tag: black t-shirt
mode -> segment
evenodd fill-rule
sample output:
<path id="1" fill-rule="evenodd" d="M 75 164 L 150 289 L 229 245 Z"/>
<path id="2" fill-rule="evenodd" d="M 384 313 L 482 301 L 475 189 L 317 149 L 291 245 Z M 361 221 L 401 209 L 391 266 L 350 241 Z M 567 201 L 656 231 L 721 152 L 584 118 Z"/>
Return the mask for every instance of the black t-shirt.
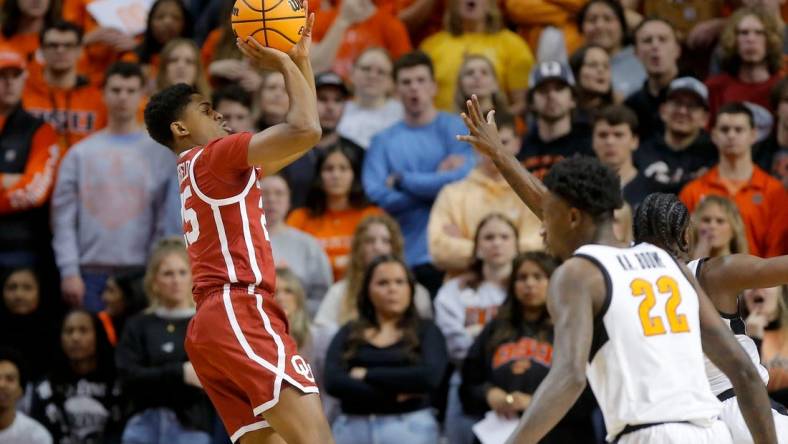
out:
<path id="1" fill-rule="evenodd" d="M 344 355 L 348 349 L 348 341 L 353 326 L 353 322 L 347 324 L 339 330 L 331 342 L 326 357 L 324 373 L 326 392 L 339 399 L 342 412 L 346 414 L 368 415 L 373 414 L 398 414 L 412 412 L 430 407 L 431 398 L 435 395 L 444 377 L 448 364 L 448 353 L 444 336 L 432 321 L 423 320 L 418 324 L 418 359 L 414 360 L 406 351 L 403 340 L 386 347 L 378 347 L 366 342 L 360 345 L 352 357 L 346 363 Z M 363 381 L 350 377 L 350 370 L 355 367 L 367 368 Z M 403 400 L 399 395 L 407 395 Z"/>
<path id="2" fill-rule="evenodd" d="M 781 146 L 778 141 L 775 132 L 770 137 L 756 144 L 753 148 L 753 160 L 759 167 L 784 183 L 788 183 L 788 146 Z"/>
<path id="3" fill-rule="evenodd" d="M 628 183 L 623 187 L 622 192 L 624 200 L 631 206 L 634 211 L 638 206 L 649 194 L 657 192 L 665 192 L 666 187 L 652 179 L 645 176 L 638 170 L 638 174 Z"/>
<path id="4" fill-rule="evenodd" d="M 56 444 L 100 444 L 119 440 L 121 432 L 121 419 L 120 386 L 114 375 L 114 371 L 92 373 L 81 377 L 73 374 L 51 377 L 36 385 L 33 394 L 31 409 L 31 416 L 47 428 Z"/>
<path id="5" fill-rule="evenodd" d="M 665 101 L 667 94 L 667 87 L 662 89 L 656 97 L 651 94 L 648 88 L 648 78 L 644 83 L 641 89 L 633 93 L 625 100 L 624 104 L 637 114 L 639 125 L 639 133 L 641 140 L 645 140 L 664 132 L 664 124 L 661 119 L 659 113 L 659 107 Z"/>
<path id="6" fill-rule="evenodd" d="M 290 188 L 291 198 L 291 209 L 296 209 L 305 205 L 307 195 L 311 187 L 317 173 L 316 168 L 321 152 L 329 147 L 323 148 L 314 148 L 292 163 L 284 168 L 281 173 Z M 357 144 L 346 138 L 340 137 L 337 143 L 351 148 L 357 155 L 359 159 L 359 168 L 363 161 L 365 150 Z"/>
<path id="7" fill-rule="evenodd" d="M 706 132 L 702 132 L 686 149 L 679 151 L 672 150 L 665 142 L 664 136 L 660 134 L 646 141 L 635 151 L 633 159 L 635 165 L 643 175 L 667 187 L 662 191 L 677 193 L 685 184 L 701 175 L 718 162 L 718 152 Z"/>
<path id="8" fill-rule="evenodd" d="M 517 391 L 532 395 L 547 375 L 552 363 L 552 330 L 545 339 L 537 337 L 538 326 L 525 321 L 515 336 L 492 348 L 491 343 L 494 334 L 502 321 L 496 319 L 487 324 L 471 346 L 462 367 L 462 383 L 460 387 L 460 397 L 465 413 L 480 418 L 490 409 L 486 400 L 487 391 L 491 388 L 498 387 L 508 392 Z M 544 444 L 561 443 L 584 443 L 595 442 L 591 415 L 597 405 L 590 389 L 586 389 L 572 408 L 547 436 L 540 442 Z"/>
<path id="9" fill-rule="evenodd" d="M 591 146 L 591 131 L 589 126 L 585 124 L 574 122 L 571 131 L 567 134 L 551 141 L 545 142 L 539 137 L 537 129 L 533 127 L 526 136 L 521 149 L 517 157 L 532 174 L 541 179 L 554 164 L 563 159 L 577 154 L 594 156 Z"/>

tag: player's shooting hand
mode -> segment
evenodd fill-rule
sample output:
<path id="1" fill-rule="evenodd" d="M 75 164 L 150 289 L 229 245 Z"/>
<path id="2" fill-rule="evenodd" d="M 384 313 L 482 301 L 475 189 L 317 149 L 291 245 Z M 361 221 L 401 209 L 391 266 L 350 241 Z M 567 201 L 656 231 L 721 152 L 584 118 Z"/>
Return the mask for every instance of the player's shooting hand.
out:
<path id="1" fill-rule="evenodd" d="M 304 26 L 300 33 L 300 39 L 291 49 L 288 53 L 291 59 L 295 60 L 309 58 L 311 46 L 313 27 L 315 19 L 315 14 L 309 12 Z M 308 1 L 304 1 L 303 6 L 304 10 L 308 11 Z"/>
<path id="2" fill-rule="evenodd" d="M 237 37 L 236 42 L 239 49 L 250 61 L 255 68 L 262 70 L 270 70 L 281 71 L 286 64 L 290 62 L 288 55 L 281 51 L 271 48 L 266 47 L 261 44 L 252 37 L 248 37 L 244 40 Z"/>
<path id="3" fill-rule="evenodd" d="M 474 94 L 471 99 L 466 101 L 467 110 L 461 115 L 470 133 L 467 135 L 457 135 L 458 140 L 470 143 L 474 148 L 482 154 L 489 157 L 493 157 L 504 151 L 503 147 L 494 118 L 495 111 L 491 109 L 486 118 L 482 114 L 479 102 L 477 97 Z"/>

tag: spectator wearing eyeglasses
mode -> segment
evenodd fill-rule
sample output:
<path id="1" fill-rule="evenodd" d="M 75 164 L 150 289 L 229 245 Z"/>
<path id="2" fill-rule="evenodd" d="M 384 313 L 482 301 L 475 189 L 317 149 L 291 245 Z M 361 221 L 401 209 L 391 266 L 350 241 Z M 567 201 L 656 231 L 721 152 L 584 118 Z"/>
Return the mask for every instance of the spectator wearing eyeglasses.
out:
<path id="1" fill-rule="evenodd" d="M 44 60 L 43 70 L 31 72 L 23 97 L 23 105 L 31 113 L 43 119 L 55 127 L 62 147 L 67 149 L 107 124 L 107 113 L 100 90 L 89 83 L 87 78 L 79 76 L 77 70 L 77 62 L 82 52 L 82 30 L 72 22 L 58 21 L 44 28 L 41 34 L 41 47 Z"/>
<path id="2" fill-rule="evenodd" d="M 716 163 L 718 158 L 717 151 L 705 130 L 708 118 L 708 91 L 703 83 L 693 77 L 682 77 L 672 81 L 666 93 L 666 100 L 658 108 L 658 114 L 665 129 L 642 143 L 635 153 L 635 165 L 646 176 L 666 186 L 666 191 L 677 193 L 686 183 L 702 174 Z"/>

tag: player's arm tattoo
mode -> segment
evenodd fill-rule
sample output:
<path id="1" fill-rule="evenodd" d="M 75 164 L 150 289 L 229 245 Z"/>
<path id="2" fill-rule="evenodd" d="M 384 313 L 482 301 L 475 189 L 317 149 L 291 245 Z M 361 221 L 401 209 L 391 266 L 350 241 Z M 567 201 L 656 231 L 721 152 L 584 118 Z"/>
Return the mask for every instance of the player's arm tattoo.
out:
<path id="1" fill-rule="evenodd" d="M 596 267 L 584 259 L 574 258 L 564 263 L 553 275 L 550 281 L 548 292 L 547 307 L 554 324 L 554 349 L 551 369 L 534 394 L 531 403 L 507 444 L 527 444 L 539 442 L 565 415 L 581 394 L 586 385 L 585 369 L 590 350 L 593 333 L 593 292 L 605 292 L 605 283 L 602 275 Z"/>
<path id="2" fill-rule="evenodd" d="M 702 346 L 705 354 L 732 382 L 739 406 L 755 444 L 777 444 L 776 433 L 769 400 L 766 388 L 753 364 L 730 330 L 725 326 L 712 302 L 685 266 L 680 264 L 682 270 L 695 289 L 699 299 L 699 310 Z"/>

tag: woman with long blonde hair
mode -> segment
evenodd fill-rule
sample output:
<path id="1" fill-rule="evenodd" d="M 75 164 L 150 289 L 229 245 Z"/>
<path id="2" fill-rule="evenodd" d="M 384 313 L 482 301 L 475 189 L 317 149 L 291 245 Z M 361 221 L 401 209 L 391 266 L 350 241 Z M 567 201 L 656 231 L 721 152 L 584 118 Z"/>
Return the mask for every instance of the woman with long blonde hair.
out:
<path id="1" fill-rule="evenodd" d="M 156 246 L 149 260 L 144 280 L 144 288 L 149 300 L 149 309 L 128 321 L 116 349 L 116 359 L 118 375 L 133 409 L 123 433 L 122 442 L 160 442 L 166 440 L 204 444 L 210 443 L 215 413 L 198 379 L 184 347 L 188 325 L 195 312 L 192 294 L 192 278 L 189 257 L 182 239 L 178 237 L 161 240 Z"/>
<path id="2" fill-rule="evenodd" d="M 772 398 L 784 405 L 788 403 L 788 287 L 784 286 L 744 291 L 746 310 L 749 314 L 746 318 L 747 334 L 760 341 L 760 353 L 763 364 L 768 369 L 769 377 L 767 388 Z"/>
<path id="3" fill-rule="evenodd" d="M 376 257 L 383 255 L 392 255 L 400 258 L 404 257 L 404 240 L 398 225 L 391 217 L 385 214 L 366 216 L 357 226 L 351 242 L 350 262 L 344 278 L 331 286 L 322 301 L 314 320 L 315 324 L 338 327 L 358 317 L 357 306 L 357 297 L 363 285 L 363 279 L 366 268 Z M 431 299 L 426 289 L 420 285 L 416 285 L 414 301 L 418 314 L 424 318 L 432 318 Z"/>
<path id="4" fill-rule="evenodd" d="M 156 79 L 156 91 L 160 91 L 169 86 L 179 83 L 185 83 L 195 87 L 199 93 L 206 97 L 210 97 L 211 92 L 200 57 L 199 49 L 192 39 L 177 38 L 170 41 L 163 47 L 160 57 L 160 66 Z"/>
<path id="5" fill-rule="evenodd" d="M 693 237 L 695 245 L 693 257 L 711 257 L 726 256 L 732 254 L 748 254 L 748 244 L 744 224 L 736 204 L 729 199 L 721 196 L 711 195 L 704 198 L 699 204 L 693 215 L 694 229 Z"/>

